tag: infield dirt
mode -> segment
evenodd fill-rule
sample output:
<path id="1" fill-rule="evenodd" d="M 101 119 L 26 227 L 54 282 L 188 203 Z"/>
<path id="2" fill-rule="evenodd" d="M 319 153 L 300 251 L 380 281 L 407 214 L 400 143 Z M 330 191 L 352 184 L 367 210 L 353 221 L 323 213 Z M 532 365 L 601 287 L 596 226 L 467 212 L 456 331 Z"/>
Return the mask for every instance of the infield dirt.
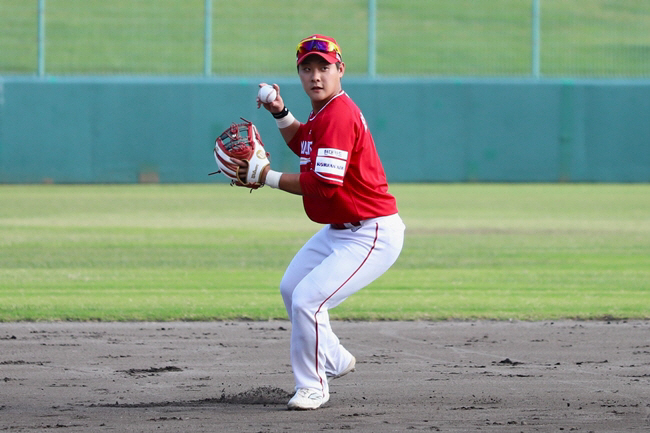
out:
<path id="1" fill-rule="evenodd" d="M 343 430 L 364 433 L 426 431 L 455 432 L 628 432 L 650 430 L 650 321 L 442 322 L 332 322 L 343 344 L 357 357 L 357 371 L 331 383 L 331 401 L 320 410 L 304 412 L 288 411 L 285 406 L 293 391 L 293 379 L 288 359 L 290 324 L 284 321 L 242 322 L 113 323 L 49 322 L 0 323 L 0 431 L 19 432 L 231 432 L 310 432 Z"/>

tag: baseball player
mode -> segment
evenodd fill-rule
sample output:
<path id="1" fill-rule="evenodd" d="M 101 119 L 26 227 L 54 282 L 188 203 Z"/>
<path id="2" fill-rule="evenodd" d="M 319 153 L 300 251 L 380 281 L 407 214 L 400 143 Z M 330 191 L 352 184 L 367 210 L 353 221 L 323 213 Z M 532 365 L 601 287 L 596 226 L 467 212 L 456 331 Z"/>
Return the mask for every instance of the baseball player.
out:
<path id="1" fill-rule="evenodd" d="M 305 124 L 295 119 L 284 104 L 278 84 L 273 85 L 277 93 L 276 99 L 266 104 L 258 99 L 258 108 L 262 105 L 272 114 L 287 145 L 300 159 L 300 173 L 283 173 L 264 167 L 260 179 L 265 185 L 302 196 L 305 212 L 312 221 L 325 224 L 299 251 L 288 266 L 280 285 L 281 292 L 291 324 L 290 357 L 296 385 L 296 393 L 288 403 L 288 408 L 297 410 L 316 409 L 329 401 L 329 381 L 355 370 L 356 359 L 340 342 L 330 326 L 328 311 L 382 275 L 396 260 L 401 252 L 405 227 L 399 215 L 395 198 L 389 193 L 385 173 L 366 122 L 360 110 L 342 88 L 341 81 L 345 71 L 340 48 L 334 38 L 316 34 L 301 40 L 297 47 L 297 71 L 304 90 L 311 101 L 312 110 Z M 240 173 L 245 176 L 246 164 L 238 162 Z"/>

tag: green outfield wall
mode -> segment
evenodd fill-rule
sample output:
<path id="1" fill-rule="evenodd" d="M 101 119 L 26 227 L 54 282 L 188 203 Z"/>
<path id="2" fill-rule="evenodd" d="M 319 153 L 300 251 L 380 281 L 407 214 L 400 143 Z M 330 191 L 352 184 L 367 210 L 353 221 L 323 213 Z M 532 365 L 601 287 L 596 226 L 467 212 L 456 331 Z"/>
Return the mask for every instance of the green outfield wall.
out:
<path id="1" fill-rule="evenodd" d="M 612 81 L 448 79 L 392 79 L 370 80 L 344 77 L 344 88 L 364 111 L 391 182 L 557 182 L 650 182 L 650 81 Z M 240 116 L 257 123 L 276 170 L 298 171 L 298 161 L 283 143 L 271 115 L 255 106 L 258 79 L 185 78 L 110 78 L 8 77 L 0 77 L 0 183 L 46 183 L 225 182 L 222 176 L 207 177 L 216 167 L 212 154 L 215 137 Z M 297 78 L 278 79 L 285 102 L 299 120 L 305 121 L 310 107 Z"/>

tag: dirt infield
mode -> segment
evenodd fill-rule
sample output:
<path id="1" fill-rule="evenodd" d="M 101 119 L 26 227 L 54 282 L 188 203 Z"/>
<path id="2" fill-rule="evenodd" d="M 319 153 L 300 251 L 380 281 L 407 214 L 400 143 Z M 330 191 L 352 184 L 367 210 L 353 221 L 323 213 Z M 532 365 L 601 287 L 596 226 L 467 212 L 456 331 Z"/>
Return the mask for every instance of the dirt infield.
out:
<path id="1" fill-rule="evenodd" d="M 0 431 L 39 432 L 54 430 L 61 432 L 306 432 L 347 430 L 364 433 L 426 431 L 455 432 L 637 432 L 650 430 L 650 321 L 582 322 L 578 321 L 532 322 L 332 322 L 344 345 L 357 357 L 357 371 L 331 383 L 331 401 L 318 411 L 298 412 L 285 410 L 288 399 L 292 394 L 293 380 L 288 359 L 289 323 L 281 321 L 263 322 L 83 323 L 0 323 Z"/>

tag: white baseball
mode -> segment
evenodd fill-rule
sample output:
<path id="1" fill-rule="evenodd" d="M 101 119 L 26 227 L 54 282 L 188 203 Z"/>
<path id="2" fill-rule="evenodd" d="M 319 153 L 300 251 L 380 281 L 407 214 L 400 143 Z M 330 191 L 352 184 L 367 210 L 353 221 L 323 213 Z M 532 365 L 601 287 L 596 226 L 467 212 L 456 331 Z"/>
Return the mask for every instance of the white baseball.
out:
<path id="1" fill-rule="evenodd" d="M 277 93 L 273 86 L 271 85 L 265 85 L 259 89 L 258 96 L 259 100 L 263 103 L 269 103 L 273 102 L 276 98 L 277 97 Z"/>

